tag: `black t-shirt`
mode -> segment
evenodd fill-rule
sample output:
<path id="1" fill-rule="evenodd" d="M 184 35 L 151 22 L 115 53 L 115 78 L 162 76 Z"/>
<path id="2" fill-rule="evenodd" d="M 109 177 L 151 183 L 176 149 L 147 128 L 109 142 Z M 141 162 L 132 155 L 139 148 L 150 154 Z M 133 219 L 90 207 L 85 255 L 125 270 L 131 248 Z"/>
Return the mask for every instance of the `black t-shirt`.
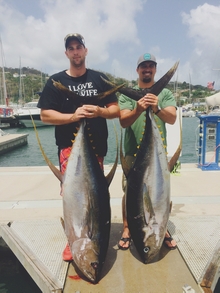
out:
<path id="1" fill-rule="evenodd" d="M 65 71 L 60 72 L 50 77 L 42 92 L 38 103 L 38 107 L 44 109 L 50 109 L 58 111 L 62 113 L 74 113 L 79 105 L 65 93 L 57 89 L 53 84 L 52 79 L 59 82 L 66 87 L 81 96 L 90 96 L 90 99 L 95 99 L 92 96 L 106 91 L 112 87 L 102 80 L 101 76 L 106 79 L 108 79 L 103 73 L 88 69 L 87 69 L 85 74 L 77 78 L 69 76 Z M 95 147 L 95 153 L 102 157 L 106 155 L 107 151 L 107 144 L 108 132 L 106 120 L 105 118 L 98 117 L 91 119 L 87 119 L 92 136 L 93 144 Z M 74 122 L 69 124 L 55 126 L 55 131 L 56 145 L 60 148 L 65 148 L 71 146 L 74 139 L 74 133 L 76 133 L 79 126 L 78 122 Z M 116 95 L 112 94 L 99 101 L 98 106 L 103 107 L 107 104 L 118 101 Z"/>

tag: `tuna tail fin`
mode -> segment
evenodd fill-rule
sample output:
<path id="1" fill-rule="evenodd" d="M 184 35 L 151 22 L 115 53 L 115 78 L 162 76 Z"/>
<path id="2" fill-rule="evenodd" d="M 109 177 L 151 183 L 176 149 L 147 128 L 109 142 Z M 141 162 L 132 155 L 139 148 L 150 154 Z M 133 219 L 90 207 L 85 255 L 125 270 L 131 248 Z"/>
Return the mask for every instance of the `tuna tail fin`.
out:
<path id="1" fill-rule="evenodd" d="M 179 61 L 177 61 L 169 71 L 154 84 L 149 90 L 149 92 L 155 95 L 158 95 L 162 90 L 169 82 L 175 73 L 178 67 L 179 63 Z"/>
<path id="2" fill-rule="evenodd" d="M 116 127 L 114 123 L 114 128 L 116 139 L 116 150 L 117 148 L 116 156 L 114 164 L 112 168 L 108 174 L 107 176 L 106 174 L 106 178 L 108 185 L 109 186 L 114 176 L 115 172 L 117 168 L 118 160 L 118 137 Z"/>
<path id="3" fill-rule="evenodd" d="M 153 95 L 158 95 L 162 90 L 168 83 L 173 76 L 177 69 L 179 64 L 179 61 L 177 61 L 169 71 L 162 77 L 150 88 L 140 90 L 126 87 L 122 86 L 121 89 L 119 86 L 118 90 L 120 93 L 125 95 L 132 99 L 137 101 L 145 95 L 145 94 L 150 93 L 155 94 Z M 107 80 L 103 79 L 106 83 L 110 84 L 112 87 L 116 88 L 116 85 Z"/>
<path id="4" fill-rule="evenodd" d="M 123 86 L 118 88 L 118 90 L 120 93 L 125 95 L 137 101 L 143 96 L 141 91 L 140 90 L 136 90 L 132 88 L 127 87 L 123 87 L 126 85 L 124 83 Z M 114 88 L 118 87 L 113 83 L 108 80 L 107 80 L 102 77 L 101 77 L 106 83 L 110 85 Z"/>
<path id="5" fill-rule="evenodd" d="M 110 83 L 112 86 L 112 88 L 95 96 L 98 100 L 100 100 L 111 94 L 116 93 L 120 88 L 124 87 L 125 84 L 123 84 L 116 86 L 112 84 L 107 80 L 105 80 L 101 75 L 101 77 L 106 83 Z M 53 85 L 58 89 L 62 91 L 69 96 L 73 98 L 79 98 L 80 96 L 74 92 L 72 91 L 71 91 L 63 85 L 58 81 L 56 81 L 52 79 Z"/>
<path id="6" fill-rule="evenodd" d="M 122 84 L 117 86 L 113 85 L 113 88 L 110 89 L 95 96 L 96 97 L 101 99 L 104 98 L 109 95 L 115 93 L 120 90 L 123 86 L 124 87 L 125 84 Z M 102 79 L 107 83 L 109 82 L 103 78 Z M 111 82 L 110 84 L 112 85 Z"/>
<path id="7" fill-rule="evenodd" d="M 52 79 L 53 85 L 58 89 L 61 91 L 62 91 L 66 94 L 71 97 L 77 97 L 78 99 L 79 95 L 72 91 L 71 91 L 63 85 L 60 83 L 62 82 L 56 81 Z"/>
<path id="8" fill-rule="evenodd" d="M 178 147 L 176 151 L 168 163 L 169 171 L 172 172 L 176 163 L 177 163 L 179 157 L 182 150 L 182 128 L 181 113 L 181 109 L 179 106 L 179 117 L 180 133 L 180 142 Z"/>
<path id="9" fill-rule="evenodd" d="M 61 182 L 63 181 L 63 177 L 62 174 L 54 165 L 49 159 L 46 155 L 41 144 L 36 126 L 33 119 L 32 115 L 30 113 L 30 115 L 32 122 L 32 123 L 34 127 L 35 133 L 38 143 L 39 146 L 43 156 L 47 164 L 51 170 L 54 174 L 60 181 Z"/>

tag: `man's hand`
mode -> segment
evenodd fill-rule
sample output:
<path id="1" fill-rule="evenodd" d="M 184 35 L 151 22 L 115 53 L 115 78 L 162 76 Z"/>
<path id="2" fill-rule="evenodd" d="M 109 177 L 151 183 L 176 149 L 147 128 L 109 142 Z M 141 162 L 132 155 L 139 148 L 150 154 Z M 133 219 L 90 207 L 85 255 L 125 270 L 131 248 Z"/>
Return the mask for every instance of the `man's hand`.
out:
<path id="1" fill-rule="evenodd" d="M 86 118 L 95 118 L 101 116 L 101 108 L 99 106 L 91 105 L 83 105 L 84 114 Z"/>
<path id="2" fill-rule="evenodd" d="M 154 111 L 152 112 L 157 112 L 158 110 L 158 96 L 157 96 L 153 94 L 149 93 L 147 94 L 143 97 L 145 100 L 146 105 L 151 106 L 152 110 Z"/>

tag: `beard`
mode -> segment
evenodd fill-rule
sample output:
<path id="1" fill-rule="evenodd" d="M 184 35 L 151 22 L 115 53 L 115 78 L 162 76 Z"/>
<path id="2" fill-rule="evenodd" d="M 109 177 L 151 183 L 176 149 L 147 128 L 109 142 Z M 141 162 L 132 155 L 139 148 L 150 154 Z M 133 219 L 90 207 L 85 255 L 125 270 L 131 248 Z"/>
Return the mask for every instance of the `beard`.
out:
<path id="1" fill-rule="evenodd" d="M 152 77 L 146 77 L 148 78 L 144 77 L 142 81 L 145 83 L 150 83 L 152 79 L 150 78 Z"/>
<path id="2" fill-rule="evenodd" d="M 85 62 L 85 58 L 81 59 L 76 61 L 74 60 L 71 61 L 72 65 L 76 68 L 80 68 L 84 63 Z"/>

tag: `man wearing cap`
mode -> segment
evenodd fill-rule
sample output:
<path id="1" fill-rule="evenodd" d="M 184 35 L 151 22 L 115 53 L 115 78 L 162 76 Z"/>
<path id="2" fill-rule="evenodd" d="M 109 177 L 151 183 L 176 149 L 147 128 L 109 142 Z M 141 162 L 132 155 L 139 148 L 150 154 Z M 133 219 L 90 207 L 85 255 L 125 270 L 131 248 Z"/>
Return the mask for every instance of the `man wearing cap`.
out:
<path id="1" fill-rule="evenodd" d="M 122 127 L 125 128 L 124 147 L 126 162 L 130 168 L 134 162 L 135 155 L 137 151 L 137 146 L 139 145 L 143 135 L 143 130 L 145 127 L 145 111 L 150 106 L 157 124 L 162 134 L 161 134 L 164 145 L 166 148 L 166 130 L 165 123 L 174 124 L 176 119 L 176 102 L 170 90 L 164 88 L 158 96 L 150 93 L 147 94 L 139 100 L 137 102 L 124 95 L 120 95 L 119 99 L 120 113 L 120 122 Z M 133 88 L 136 89 L 140 89 L 151 88 L 155 83 L 154 79 L 157 64 L 155 56 L 149 53 L 145 53 L 139 57 L 137 64 L 138 81 L 138 85 Z M 131 239 L 125 212 L 125 196 L 123 196 L 122 204 L 123 224 L 123 232 L 118 244 L 119 249 L 125 250 L 129 248 L 131 243 Z M 176 243 L 167 231 L 164 241 L 165 245 L 170 249 L 176 249 Z M 126 181 L 123 177 L 123 190 L 125 190 Z"/>
<path id="2" fill-rule="evenodd" d="M 88 121 L 93 140 L 93 145 L 95 149 L 100 166 L 103 170 L 103 161 L 107 151 L 107 143 L 108 133 L 106 119 L 110 119 L 118 117 L 120 112 L 116 95 L 112 94 L 106 97 L 97 105 L 87 105 L 78 106 L 74 103 L 74 99 L 69 98 L 66 93 L 59 90 L 53 85 L 53 80 L 59 82 L 70 90 L 76 93 L 80 96 L 87 96 L 91 97 L 91 101 L 97 94 L 105 92 L 111 88 L 101 77 L 108 79 L 103 73 L 86 68 L 85 61 L 88 51 L 85 45 L 84 39 L 80 34 L 74 33 L 66 36 L 64 40 L 66 50 L 65 53 L 70 63 L 69 69 L 57 73 L 50 77 L 42 92 L 38 105 L 41 110 L 41 120 L 46 123 L 55 125 L 55 137 L 58 148 L 58 153 L 61 172 L 65 172 L 68 159 L 74 138 L 74 133 L 77 133 L 77 129 L 79 125 L 79 121 L 83 118 L 89 119 Z M 66 261 L 72 261 L 72 256 L 68 243 L 63 253 L 63 259 Z"/>

